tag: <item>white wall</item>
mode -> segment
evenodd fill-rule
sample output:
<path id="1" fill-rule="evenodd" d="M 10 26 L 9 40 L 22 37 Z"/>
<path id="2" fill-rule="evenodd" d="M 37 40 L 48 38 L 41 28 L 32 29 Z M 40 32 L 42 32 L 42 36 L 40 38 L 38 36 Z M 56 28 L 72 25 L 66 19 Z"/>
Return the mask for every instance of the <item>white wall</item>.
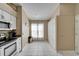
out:
<path id="1" fill-rule="evenodd" d="M 60 7 L 59 9 L 60 4 L 58 4 L 57 7 L 56 7 L 51 19 L 50 20 L 48 23 L 48 40 L 53 49 L 56 50 L 56 16 L 58 16 L 60 11 Z"/>
<path id="2" fill-rule="evenodd" d="M 26 46 L 26 45 L 28 41 L 29 31 L 29 21 L 25 12 L 25 9 L 22 9 L 22 47 Z"/>
<path id="3" fill-rule="evenodd" d="M 52 18 L 48 23 L 48 40 L 53 49 L 57 50 L 56 49 L 56 18 Z"/>

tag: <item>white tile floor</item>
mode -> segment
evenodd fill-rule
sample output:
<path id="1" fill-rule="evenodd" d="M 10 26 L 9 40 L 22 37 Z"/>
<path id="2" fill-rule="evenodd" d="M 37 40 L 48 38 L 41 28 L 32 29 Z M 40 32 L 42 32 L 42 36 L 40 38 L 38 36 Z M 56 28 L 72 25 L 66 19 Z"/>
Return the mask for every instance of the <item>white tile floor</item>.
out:
<path id="1" fill-rule="evenodd" d="M 75 51 L 63 51 L 57 52 L 52 48 L 48 42 L 42 41 L 35 41 L 31 43 L 26 45 L 26 47 L 24 47 L 24 48 L 20 54 L 17 55 L 19 56 L 79 56 L 79 54 L 75 53 Z"/>
<path id="2" fill-rule="evenodd" d="M 23 50 L 18 56 L 54 56 L 61 55 L 59 54 L 54 50 L 53 50 L 49 44 L 49 43 L 42 41 L 35 41 L 37 42 L 33 42 L 27 45 L 26 46 Z"/>

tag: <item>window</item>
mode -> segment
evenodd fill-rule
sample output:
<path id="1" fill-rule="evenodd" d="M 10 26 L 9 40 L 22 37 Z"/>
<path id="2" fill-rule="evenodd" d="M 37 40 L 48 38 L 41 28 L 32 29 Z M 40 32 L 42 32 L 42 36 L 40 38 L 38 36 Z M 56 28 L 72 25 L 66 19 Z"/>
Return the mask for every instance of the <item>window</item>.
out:
<path id="1" fill-rule="evenodd" d="M 41 24 L 32 23 L 34 24 L 31 24 L 31 34 L 33 38 L 44 38 L 44 24 L 39 23 Z"/>

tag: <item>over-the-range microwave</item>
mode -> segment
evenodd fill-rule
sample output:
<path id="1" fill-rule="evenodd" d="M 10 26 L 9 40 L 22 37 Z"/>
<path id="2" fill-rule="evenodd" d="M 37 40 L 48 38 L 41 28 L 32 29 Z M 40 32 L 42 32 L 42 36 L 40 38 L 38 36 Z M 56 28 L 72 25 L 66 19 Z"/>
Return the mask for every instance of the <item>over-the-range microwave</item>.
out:
<path id="1" fill-rule="evenodd" d="M 10 23 L 6 22 L 0 21 L 0 28 L 9 29 L 10 29 Z"/>

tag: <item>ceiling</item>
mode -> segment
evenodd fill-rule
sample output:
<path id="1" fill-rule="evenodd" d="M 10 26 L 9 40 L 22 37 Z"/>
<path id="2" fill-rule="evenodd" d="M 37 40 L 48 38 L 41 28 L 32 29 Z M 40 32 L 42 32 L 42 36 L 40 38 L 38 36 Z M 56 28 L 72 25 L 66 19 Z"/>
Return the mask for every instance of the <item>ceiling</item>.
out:
<path id="1" fill-rule="evenodd" d="M 28 18 L 32 20 L 47 20 L 51 17 L 52 17 L 53 14 L 58 4 L 59 3 L 25 3 L 21 5 L 24 7 L 24 8 L 26 12 Z"/>

